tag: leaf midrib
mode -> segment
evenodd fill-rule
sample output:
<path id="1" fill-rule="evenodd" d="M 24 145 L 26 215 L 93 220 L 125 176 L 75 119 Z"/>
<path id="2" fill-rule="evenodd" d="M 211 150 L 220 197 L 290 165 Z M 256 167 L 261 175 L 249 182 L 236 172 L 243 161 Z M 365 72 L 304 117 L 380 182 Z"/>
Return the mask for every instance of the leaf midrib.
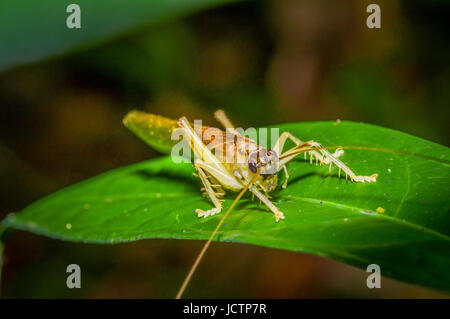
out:
<path id="1" fill-rule="evenodd" d="M 413 223 L 404 219 L 398 219 L 394 217 L 387 215 L 377 213 L 372 215 L 376 217 L 388 219 L 390 222 L 401 223 L 406 226 L 414 228 L 420 231 L 425 231 L 430 234 L 434 235 L 443 239 L 450 242 L 450 237 L 437 231 L 424 226 Z M 278 195 L 277 197 L 288 199 L 294 199 L 310 203 L 314 203 L 319 204 L 321 203 L 332 207 L 339 208 L 345 208 L 351 210 L 365 211 L 369 210 L 357 207 L 339 203 L 335 203 L 330 201 L 320 200 L 313 198 L 294 196 L 296 195 Z"/>
<path id="2" fill-rule="evenodd" d="M 277 197 L 289 200 L 293 199 L 304 202 L 325 205 L 336 208 L 345 209 L 353 212 L 354 210 L 361 211 L 370 211 L 370 210 L 354 206 L 323 200 L 307 197 L 303 197 L 292 195 L 277 195 Z M 369 215 L 376 217 L 386 219 L 393 223 L 399 223 L 423 232 L 427 232 L 428 234 L 436 236 L 447 241 L 450 241 L 450 237 L 437 231 L 424 226 L 413 223 L 404 219 L 398 219 L 392 216 L 375 213 Z M 125 200 L 137 198 L 158 198 L 155 193 L 142 193 L 140 194 L 131 194 L 126 196 L 116 197 L 115 200 Z M 98 201 L 103 202 L 113 197 L 110 196 L 105 196 L 105 198 L 101 200 L 87 197 L 72 199 L 69 201 L 74 202 Z M 3 222 L 6 226 L 16 225 L 16 222 L 5 219 Z M 188 193 L 168 193 L 173 195 L 173 197 L 181 197 L 186 195 Z M 190 194 L 196 194 L 195 192 Z"/>

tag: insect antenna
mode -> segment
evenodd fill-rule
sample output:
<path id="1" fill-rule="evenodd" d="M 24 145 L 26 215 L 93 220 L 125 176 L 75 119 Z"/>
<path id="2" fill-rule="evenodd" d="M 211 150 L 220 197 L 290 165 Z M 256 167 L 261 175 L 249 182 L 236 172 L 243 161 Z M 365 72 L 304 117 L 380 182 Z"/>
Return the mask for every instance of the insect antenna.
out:
<path id="1" fill-rule="evenodd" d="M 237 203 L 247 190 L 256 180 L 259 176 L 262 171 L 258 168 L 257 172 L 250 181 L 241 191 L 237 196 L 220 221 L 212 233 L 200 252 L 190 270 L 178 292 L 175 299 L 180 299 L 189 283 L 199 264 L 202 259 L 212 240 L 217 233 L 219 229 L 235 205 Z"/>

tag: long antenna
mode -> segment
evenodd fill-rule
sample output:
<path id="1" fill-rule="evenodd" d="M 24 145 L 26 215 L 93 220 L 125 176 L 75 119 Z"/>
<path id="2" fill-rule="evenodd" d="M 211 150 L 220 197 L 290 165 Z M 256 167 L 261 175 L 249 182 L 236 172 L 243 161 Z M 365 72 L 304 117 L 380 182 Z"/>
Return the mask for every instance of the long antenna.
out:
<path id="1" fill-rule="evenodd" d="M 247 190 L 256 180 L 260 174 L 260 168 L 257 172 L 253 177 L 249 183 L 245 186 L 237 196 L 220 221 L 205 244 L 202 249 L 191 268 L 188 274 L 178 292 L 175 299 L 180 299 L 184 292 L 198 266 L 214 237 L 230 212 L 235 205 L 244 194 Z"/>

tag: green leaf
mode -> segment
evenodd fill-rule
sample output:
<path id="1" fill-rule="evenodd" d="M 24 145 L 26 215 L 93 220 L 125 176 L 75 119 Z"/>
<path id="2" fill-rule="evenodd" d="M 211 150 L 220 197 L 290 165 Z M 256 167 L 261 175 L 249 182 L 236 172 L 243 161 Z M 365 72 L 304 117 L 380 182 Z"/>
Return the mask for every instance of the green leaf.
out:
<path id="1" fill-rule="evenodd" d="M 325 145 L 377 147 L 414 153 L 418 156 L 367 150 L 346 150 L 341 159 L 358 174 L 367 175 L 378 173 L 380 177 L 376 183 L 353 183 L 337 176 L 336 167 L 329 175 L 327 167 L 311 165 L 301 157 L 289 164 L 290 181 L 286 189 L 279 189 L 272 194 L 272 201 L 285 215 L 286 219 L 276 224 L 272 213 L 248 194 L 235 207 L 217 235 L 215 240 L 246 243 L 276 248 L 310 253 L 331 258 L 365 269 L 370 264 L 380 264 L 382 275 L 446 291 L 450 290 L 450 243 L 449 148 L 396 131 L 360 123 L 344 122 L 310 122 L 280 125 L 280 132 L 289 131 L 303 140 L 315 140 Z M 40 200 L 3 221 L 4 226 L 25 230 L 59 239 L 90 243 L 117 243 L 149 238 L 207 239 L 223 214 L 200 219 L 192 212 L 197 208 L 206 209 L 212 207 L 210 201 L 200 195 L 200 181 L 192 175 L 193 170 L 191 164 L 174 164 L 168 156 L 114 170 L 64 189 Z M 229 195 L 225 203 L 225 208 L 230 205 L 235 195 Z"/>
<path id="2" fill-rule="evenodd" d="M 72 3 L 68 1 L 50 0 L 35 1 L 31 0 L 1 0 L 0 5 L 0 70 L 6 69 L 19 64 L 36 61 L 56 55 L 62 54 L 70 50 L 79 50 L 94 45 L 135 30 L 153 25 L 169 19 L 218 5 L 236 1 L 230 0 L 96 0 L 80 0 L 76 1 L 81 10 L 81 29 L 69 29 L 66 25 L 66 20 L 71 13 L 66 12 L 67 6 Z"/>

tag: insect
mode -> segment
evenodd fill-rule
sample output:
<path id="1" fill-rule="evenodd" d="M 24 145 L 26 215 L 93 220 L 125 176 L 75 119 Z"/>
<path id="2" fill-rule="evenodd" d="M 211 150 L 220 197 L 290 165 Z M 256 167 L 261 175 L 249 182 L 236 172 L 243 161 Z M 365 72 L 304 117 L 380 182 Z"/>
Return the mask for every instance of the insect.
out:
<path id="1" fill-rule="evenodd" d="M 278 182 L 278 174 L 282 169 L 287 177 L 281 187 L 286 188 L 289 177 L 286 165 L 300 154 L 309 155 L 310 163 L 315 159 L 316 163 L 329 165 L 331 170 L 333 164 L 339 168 L 339 177 L 342 170 L 347 178 L 354 182 L 375 182 L 379 174 L 373 174 L 369 176 L 357 175 L 338 158 L 345 152 L 339 146 L 334 153 L 328 152 L 326 148 L 317 142 L 312 140 L 305 142 L 287 132 L 282 133 L 271 149 L 259 145 L 253 140 L 239 133 L 222 110 L 217 110 L 214 115 L 216 119 L 221 123 L 226 131 L 205 126 L 193 126 L 184 116 L 175 121 L 158 115 L 137 111 L 132 111 L 127 114 L 123 121 L 125 125 L 148 144 L 157 150 L 169 154 L 173 146 L 173 142 L 170 138 L 175 129 L 179 129 L 189 141 L 189 146 L 195 155 L 194 167 L 203 185 L 202 190 L 209 198 L 215 207 L 208 210 L 195 209 L 198 217 L 206 217 L 222 212 L 222 198 L 227 191 L 238 192 L 247 187 L 249 191 L 268 207 L 275 217 L 276 223 L 285 218 L 284 214 L 270 201 L 269 193 L 276 189 Z M 295 146 L 283 152 L 284 147 L 287 140 L 291 140 Z"/>

